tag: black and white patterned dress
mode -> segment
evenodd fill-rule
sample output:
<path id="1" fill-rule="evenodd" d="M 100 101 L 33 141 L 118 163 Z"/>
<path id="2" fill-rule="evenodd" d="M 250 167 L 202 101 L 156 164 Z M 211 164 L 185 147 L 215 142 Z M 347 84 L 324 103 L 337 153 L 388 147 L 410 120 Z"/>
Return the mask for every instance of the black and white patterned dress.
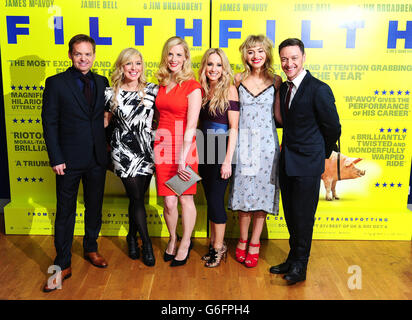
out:
<path id="1" fill-rule="evenodd" d="M 155 108 L 154 104 L 158 90 L 158 86 L 148 82 L 144 90 L 145 95 L 142 102 L 141 93 L 134 91 L 128 91 L 120 89 L 117 97 L 118 105 L 113 114 L 111 121 L 114 128 L 110 140 L 111 150 L 111 155 L 114 166 L 114 173 L 121 178 L 134 177 L 138 175 L 151 175 L 154 171 L 154 155 L 153 151 L 154 135 L 152 128 L 152 122 Z M 112 99 L 114 93 L 112 88 L 108 87 L 105 91 L 105 111 L 111 111 Z"/>

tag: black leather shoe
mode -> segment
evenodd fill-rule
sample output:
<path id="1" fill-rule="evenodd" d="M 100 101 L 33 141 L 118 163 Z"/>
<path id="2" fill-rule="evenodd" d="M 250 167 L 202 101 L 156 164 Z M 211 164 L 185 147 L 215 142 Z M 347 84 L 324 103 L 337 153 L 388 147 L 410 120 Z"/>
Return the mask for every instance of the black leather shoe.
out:
<path id="1" fill-rule="evenodd" d="M 142 253 L 143 263 L 147 266 L 154 266 L 155 264 L 155 258 L 151 244 L 147 245 L 143 245 L 142 248 Z"/>
<path id="2" fill-rule="evenodd" d="M 296 263 L 292 264 L 289 271 L 284 277 L 284 278 L 288 283 L 288 285 L 292 285 L 298 282 L 300 282 L 306 280 L 306 267 L 301 264 L 294 264 Z"/>
<path id="3" fill-rule="evenodd" d="M 278 265 L 274 266 L 271 267 L 269 271 L 274 274 L 283 274 L 288 273 L 289 269 L 290 269 L 291 263 L 289 262 L 285 262 Z"/>
<path id="4" fill-rule="evenodd" d="M 193 248 L 193 243 L 191 240 L 190 243 L 187 254 L 184 260 L 177 260 L 174 258 L 171 263 L 170 266 L 173 267 L 185 265 L 189 257 L 191 249 Z"/>
<path id="5" fill-rule="evenodd" d="M 137 238 L 128 235 L 127 234 L 126 239 L 128 246 L 128 254 L 130 258 L 134 260 L 139 259 L 140 253 L 139 246 L 138 248 Z"/>

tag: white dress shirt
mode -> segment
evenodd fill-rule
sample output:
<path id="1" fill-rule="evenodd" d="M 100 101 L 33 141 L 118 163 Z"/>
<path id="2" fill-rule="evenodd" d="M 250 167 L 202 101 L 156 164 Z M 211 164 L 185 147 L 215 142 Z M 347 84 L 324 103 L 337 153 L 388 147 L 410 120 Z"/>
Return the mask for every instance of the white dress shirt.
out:
<path id="1" fill-rule="evenodd" d="M 289 102 L 288 108 L 290 108 L 290 106 L 294 96 L 296 93 L 307 72 L 306 71 L 304 68 L 299 75 L 296 78 L 291 81 L 288 80 L 288 82 L 292 82 L 293 84 L 293 85 Z"/>

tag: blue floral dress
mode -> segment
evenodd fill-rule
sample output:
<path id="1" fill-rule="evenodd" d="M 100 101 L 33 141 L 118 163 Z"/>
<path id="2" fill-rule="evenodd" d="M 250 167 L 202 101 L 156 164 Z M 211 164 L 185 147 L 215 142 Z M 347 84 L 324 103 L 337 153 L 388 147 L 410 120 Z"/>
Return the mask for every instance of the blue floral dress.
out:
<path id="1" fill-rule="evenodd" d="M 279 171 L 278 166 L 280 151 L 274 116 L 275 86 L 271 85 L 255 96 L 242 84 L 238 87 L 240 107 L 239 132 L 235 160 L 236 167 L 233 176 L 228 205 L 229 209 L 248 212 L 253 211 L 263 211 L 270 214 L 277 215 L 279 210 Z"/>

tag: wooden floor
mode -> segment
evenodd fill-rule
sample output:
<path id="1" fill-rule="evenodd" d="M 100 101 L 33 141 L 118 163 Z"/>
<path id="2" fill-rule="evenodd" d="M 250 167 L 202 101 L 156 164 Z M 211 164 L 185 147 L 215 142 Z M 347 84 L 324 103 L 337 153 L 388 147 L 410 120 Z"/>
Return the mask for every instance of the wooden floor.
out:
<path id="1" fill-rule="evenodd" d="M 373 300 L 388 299 L 412 300 L 412 241 L 313 241 L 310 262 L 306 281 L 292 286 L 287 286 L 281 275 L 273 275 L 268 272 L 270 266 L 282 262 L 288 251 L 288 242 L 284 240 L 262 240 L 261 255 L 257 268 L 249 269 L 234 260 L 235 239 L 227 239 L 230 252 L 226 262 L 217 268 L 210 269 L 204 267 L 200 259 L 207 249 L 207 239 L 194 239 L 194 246 L 187 264 L 181 267 L 172 268 L 161 259 L 167 243 L 167 238 L 152 238 L 156 259 L 156 267 L 146 267 L 141 260 L 134 261 L 129 259 L 126 253 L 127 247 L 124 237 L 100 237 L 99 242 L 99 250 L 108 261 L 109 265 L 107 269 L 96 268 L 83 259 L 82 238 L 77 236 L 73 242 L 72 277 L 63 283 L 63 289 L 46 294 L 41 290 L 48 276 L 47 269 L 53 262 L 55 251 L 52 236 L 27 236 L 5 235 L 3 218 L 0 214 L 0 299 L 13 300 L 67 300 L 71 299 L 84 300 L 114 299 L 119 300 L 296 300 L 355 300 L 362 299 Z M 361 276 L 356 283 L 362 288 L 350 288 L 350 277 L 355 275 L 347 271 L 355 266 L 357 274 Z"/>

